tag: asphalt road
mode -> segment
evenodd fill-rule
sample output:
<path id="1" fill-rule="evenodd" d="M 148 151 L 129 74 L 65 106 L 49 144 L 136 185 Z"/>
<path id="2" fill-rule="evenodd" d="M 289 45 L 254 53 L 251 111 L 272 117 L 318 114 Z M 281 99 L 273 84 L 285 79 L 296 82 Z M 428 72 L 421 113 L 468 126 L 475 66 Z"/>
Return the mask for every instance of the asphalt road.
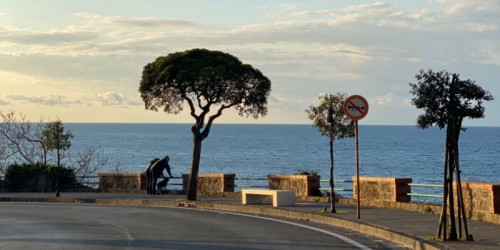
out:
<path id="1" fill-rule="evenodd" d="M 235 214 L 223 212 L 206 211 L 190 208 L 140 207 L 106 206 L 80 204 L 20 203 L 1 203 L 0 208 L 0 249 L 158 249 L 337 249 L 385 249 L 398 247 L 375 238 L 370 238 L 347 231 L 323 225 L 316 225 L 306 222 L 286 221 L 270 218 Z"/>

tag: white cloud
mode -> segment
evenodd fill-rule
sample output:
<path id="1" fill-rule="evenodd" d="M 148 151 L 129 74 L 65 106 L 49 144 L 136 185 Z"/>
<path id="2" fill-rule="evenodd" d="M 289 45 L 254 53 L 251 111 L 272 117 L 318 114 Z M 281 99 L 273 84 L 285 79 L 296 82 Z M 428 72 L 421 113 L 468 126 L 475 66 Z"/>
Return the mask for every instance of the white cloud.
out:
<path id="1" fill-rule="evenodd" d="M 447 13 L 451 14 L 455 14 L 461 12 L 491 11 L 495 11 L 500 9 L 500 3 L 496 0 L 459 0 L 461 1 L 453 0 L 438 0 L 436 1 L 444 5 L 445 5 Z"/>
<path id="2" fill-rule="evenodd" d="M 39 95 L 35 96 L 31 95 L 6 95 L 6 98 L 12 101 L 18 101 L 24 103 L 29 103 L 38 105 L 57 106 L 61 105 L 64 106 L 71 104 L 79 104 L 80 102 L 76 100 L 70 100 L 66 97 L 61 95 Z"/>
<path id="3" fill-rule="evenodd" d="M 3 42 L 7 42 L 12 44 L 23 45 L 35 45 L 54 46 L 58 46 L 62 44 L 67 44 L 72 43 L 92 40 L 97 38 L 97 34 L 92 32 L 84 31 L 50 31 L 44 32 L 25 29 L 21 29 L 13 27 L 8 28 L 0 30 L 2 37 Z"/>
<path id="4" fill-rule="evenodd" d="M 392 105 L 392 100 L 394 96 L 395 95 L 391 92 L 388 93 L 382 96 L 377 96 L 375 100 L 377 105 L 384 106 Z"/>
<path id="5" fill-rule="evenodd" d="M 111 92 L 106 92 L 104 93 L 98 93 L 96 99 L 96 100 L 100 105 L 105 106 L 121 106 L 125 107 L 132 106 L 138 106 L 143 104 L 137 100 L 130 99 L 130 98 L 121 93 Z"/>
<path id="6" fill-rule="evenodd" d="M 450 71 L 474 76 L 496 95 L 500 94 L 496 85 L 500 64 L 499 1 L 490 0 L 472 1 L 450 1 L 442 0 L 432 2 L 424 1 L 406 4 L 396 2 L 356 4 L 350 2 L 291 4 L 273 3 L 261 8 L 252 9 L 255 20 L 247 18 L 231 24 L 221 23 L 220 12 L 205 8 L 204 19 L 190 14 L 150 10 L 133 16 L 114 8 L 96 12 L 65 13 L 69 18 L 56 27 L 44 28 L 33 23 L 45 21 L 28 21 L 33 17 L 19 16 L 24 22 L 9 21 L 18 14 L 1 15 L 0 36 L 0 73 L 6 72 L 17 77 L 1 77 L 8 80 L 0 83 L 4 95 L 19 96 L 11 102 L 39 103 L 70 103 L 75 100 L 96 106 L 119 109 L 123 107 L 144 105 L 136 95 L 143 65 L 162 55 L 193 48 L 204 48 L 228 52 L 259 69 L 272 80 L 272 92 L 269 100 L 270 114 L 272 109 L 293 116 L 304 117 L 303 111 L 319 93 L 334 93 L 340 91 L 361 94 L 370 99 L 375 107 L 388 107 L 392 105 L 407 109 L 403 99 L 408 98 L 408 84 L 420 68 Z M 36 83 L 36 95 L 25 96 L 20 89 L 33 90 L 30 86 Z M 228 14 L 237 13 L 248 9 L 234 9 Z M 59 98 L 49 93 L 61 93 Z"/>
<path id="7" fill-rule="evenodd" d="M 10 105 L 10 103 L 4 100 L 1 100 L 0 98 L 0 106 L 3 106 Z"/>
<path id="8" fill-rule="evenodd" d="M 100 15 L 89 13 L 81 12 L 79 13 L 75 13 L 74 16 L 80 17 L 86 20 L 86 22 L 92 24 L 92 26 L 96 26 L 103 28 L 103 24 L 109 26 L 112 28 L 116 28 L 120 26 L 129 29 L 147 29 L 156 28 L 163 29 L 171 27 L 180 28 L 200 28 L 201 25 L 190 21 L 160 18 L 144 17 L 135 17 L 127 18 L 119 16 L 112 16 Z"/>

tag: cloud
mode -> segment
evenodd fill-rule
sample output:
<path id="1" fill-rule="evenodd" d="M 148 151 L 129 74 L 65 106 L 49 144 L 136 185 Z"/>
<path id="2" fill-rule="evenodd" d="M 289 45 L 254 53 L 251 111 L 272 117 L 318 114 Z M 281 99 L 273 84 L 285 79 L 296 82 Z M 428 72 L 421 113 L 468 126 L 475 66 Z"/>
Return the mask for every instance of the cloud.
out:
<path id="1" fill-rule="evenodd" d="M 2 41 L 7 42 L 18 45 L 57 46 L 64 44 L 83 42 L 89 41 L 97 38 L 99 36 L 96 33 L 87 31 L 66 31 L 62 30 L 58 31 L 52 31 L 44 32 L 25 29 L 21 29 L 13 27 L 8 28 L 10 29 L 4 29 L 0 30 L 1 37 Z"/>
<path id="2" fill-rule="evenodd" d="M 122 107 L 144 105 L 135 95 L 143 66 L 158 56 L 193 48 L 204 48 L 224 51 L 261 70 L 272 82 L 272 92 L 269 101 L 269 106 L 283 112 L 297 110 L 297 116 L 303 117 L 302 112 L 319 93 L 334 93 L 340 91 L 363 95 L 376 105 L 387 107 L 409 97 L 407 82 L 414 81 L 414 76 L 420 68 L 444 69 L 467 75 L 481 83 L 488 89 L 499 90 L 495 84 L 500 66 L 499 0 L 480 0 L 452 1 L 440 0 L 400 4 L 395 2 L 358 4 L 336 2 L 329 4 L 312 3 L 291 5 L 268 4 L 264 7 L 251 9 L 253 19 L 246 17 L 229 24 L 219 20 L 220 11 L 207 10 L 204 15 L 211 18 L 204 22 L 202 18 L 185 13 L 181 15 L 150 13 L 151 17 L 129 17 L 118 9 L 101 12 L 107 14 L 84 13 L 66 14 L 72 18 L 60 28 L 47 28 L 30 23 L 6 22 L 0 26 L 0 70 L 11 72 L 37 80 L 38 90 L 51 83 L 49 91 L 31 93 L 54 93 L 64 86 L 81 95 L 78 99 L 87 104 L 98 106 Z M 62 99 L 41 95 L 8 100 L 35 103 L 71 103 L 70 98 Z M 54 81 L 40 81 L 40 79 L 57 79 L 59 86 L 54 86 Z M 232 9 L 225 21 L 241 9 Z M 11 87 L 10 94 L 25 93 Z M 22 82 L 9 79 L 14 85 Z M 9 20 L 11 13 L 1 20 Z"/>
<path id="3" fill-rule="evenodd" d="M 131 19 L 121 18 L 116 18 L 109 23 L 113 25 L 136 28 L 150 28 L 155 27 L 160 28 L 173 27 L 196 28 L 200 28 L 201 26 L 195 23 L 187 21 L 181 20 L 157 19 L 159 18 L 135 18 Z"/>
<path id="4" fill-rule="evenodd" d="M 107 92 L 103 93 L 98 93 L 96 99 L 96 100 L 100 105 L 105 106 L 125 106 L 123 107 L 132 106 L 139 106 L 144 104 L 139 101 L 135 100 L 133 100 L 120 93 L 110 92 Z"/>
<path id="5" fill-rule="evenodd" d="M 12 101 L 18 101 L 24 103 L 28 103 L 40 105 L 55 106 L 75 104 L 79 104 L 81 102 L 77 100 L 70 100 L 66 97 L 61 95 L 40 95 L 36 96 L 20 95 L 6 95 L 6 99 L 7 98 Z"/>
<path id="6" fill-rule="evenodd" d="M 392 100 L 394 96 L 394 93 L 390 92 L 384 95 L 380 96 L 377 96 L 375 100 L 376 104 L 380 105 L 381 106 L 385 106 L 392 105 Z"/>
<path id="7" fill-rule="evenodd" d="M 11 104 L 9 102 L 2 100 L 0 100 L 0 106 L 5 106 Z"/>
<path id="8" fill-rule="evenodd" d="M 500 3 L 496 0 L 463 0 L 459 1 L 451 0 L 437 0 L 438 3 L 445 5 L 446 13 L 453 14 L 467 12 L 492 12 L 500 10 Z"/>
<path id="9" fill-rule="evenodd" d="M 162 29 L 171 27 L 178 28 L 199 28 L 202 26 L 194 22 L 184 20 L 168 19 L 162 18 L 140 17 L 136 17 L 128 18 L 117 16 L 108 16 L 82 12 L 80 13 L 75 13 L 74 16 L 83 18 L 88 23 L 102 27 L 103 25 L 115 28 L 118 26 L 130 29 L 141 29 L 162 28 Z"/>

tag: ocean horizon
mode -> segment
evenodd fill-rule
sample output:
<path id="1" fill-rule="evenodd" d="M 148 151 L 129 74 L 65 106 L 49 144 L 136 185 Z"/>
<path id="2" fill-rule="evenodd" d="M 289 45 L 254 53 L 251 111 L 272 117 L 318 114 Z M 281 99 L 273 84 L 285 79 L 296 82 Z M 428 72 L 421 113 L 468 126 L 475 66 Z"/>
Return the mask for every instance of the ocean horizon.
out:
<path id="1" fill-rule="evenodd" d="M 234 173 L 239 177 L 264 177 L 268 174 L 293 174 L 300 170 L 309 170 L 316 171 L 324 178 L 329 177 L 329 155 L 328 138 L 320 135 L 319 131 L 311 125 L 301 124 L 214 124 L 208 138 L 203 141 L 200 169 L 200 173 Z M 71 151 L 77 151 L 87 146 L 93 146 L 99 148 L 108 160 L 108 165 L 103 168 L 103 172 L 113 172 L 118 168 L 125 172 L 141 172 L 152 158 L 170 155 L 173 174 L 178 176 L 189 172 L 192 150 L 192 141 L 191 124 L 185 123 L 174 124 L 154 123 L 65 123 L 65 128 L 73 133 Z M 375 176 L 408 177 L 420 182 L 441 182 L 444 156 L 445 131 L 434 128 L 423 129 L 409 125 L 359 125 L 360 176 Z M 461 133 L 460 142 L 460 160 L 463 180 L 490 182 L 500 182 L 497 168 L 500 161 L 500 127 L 468 127 L 466 131 Z M 354 174 L 354 138 L 334 142 L 335 179 L 350 179 Z"/>

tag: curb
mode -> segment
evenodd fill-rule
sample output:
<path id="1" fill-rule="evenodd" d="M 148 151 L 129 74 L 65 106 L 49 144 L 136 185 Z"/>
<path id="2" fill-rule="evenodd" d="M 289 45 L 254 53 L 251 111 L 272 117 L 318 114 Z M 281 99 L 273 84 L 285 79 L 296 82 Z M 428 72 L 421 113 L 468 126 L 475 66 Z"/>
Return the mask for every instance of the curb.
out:
<path id="1" fill-rule="evenodd" d="M 0 197 L 0 202 L 38 202 L 61 203 L 108 205 L 133 206 L 147 206 L 170 207 L 198 208 L 202 209 L 223 211 L 277 217 L 300 220 L 334 226 L 381 238 L 413 249 L 429 250 L 444 249 L 451 249 L 432 241 L 409 234 L 395 231 L 391 229 L 363 222 L 311 213 L 288 210 L 276 208 L 247 205 L 230 204 L 226 204 L 198 201 L 188 202 L 184 200 L 180 201 L 166 200 L 121 199 L 97 198 L 81 198 L 59 197 Z"/>

